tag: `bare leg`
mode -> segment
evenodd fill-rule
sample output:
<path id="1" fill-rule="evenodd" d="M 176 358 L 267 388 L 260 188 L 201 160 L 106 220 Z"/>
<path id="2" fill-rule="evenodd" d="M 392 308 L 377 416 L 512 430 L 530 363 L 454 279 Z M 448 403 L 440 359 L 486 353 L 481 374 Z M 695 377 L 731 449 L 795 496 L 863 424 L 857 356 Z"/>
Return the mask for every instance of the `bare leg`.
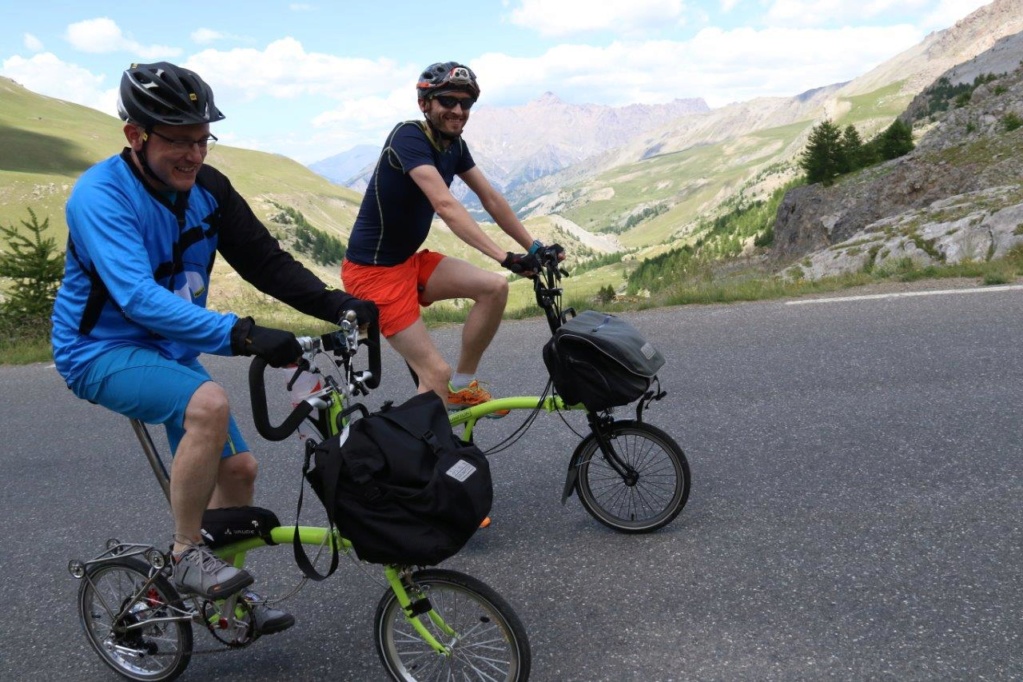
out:
<path id="1" fill-rule="evenodd" d="M 227 397 L 222 387 L 213 382 L 206 382 L 199 387 L 192 396 L 186 408 L 184 427 L 185 431 L 172 461 L 170 487 L 171 505 L 175 524 L 174 551 L 180 552 L 190 543 L 199 542 L 202 516 L 213 494 L 217 481 L 220 464 L 220 454 L 227 438 L 229 410 Z"/>
<path id="2" fill-rule="evenodd" d="M 220 460 L 216 486 L 207 508 L 216 508 L 246 506 L 253 504 L 255 482 L 258 470 L 258 464 L 251 452 L 243 452 Z"/>
<path id="3" fill-rule="evenodd" d="M 407 328 L 388 338 L 389 343 L 408 363 L 419 377 L 419 393 L 434 390 L 442 399 L 447 397 L 447 387 L 451 374 L 451 369 L 437 349 L 422 320 L 420 319 Z"/>
<path id="4" fill-rule="evenodd" d="M 424 299 L 430 302 L 460 298 L 468 298 L 474 301 L 462 331 L 462 342 L 457 367 L 459 373 L 475 375 L 483 354 L 493 339 L 500 324 L 508 300 L 508 281 L 502 274 L 487 271 L 461 260 L 447 257 L 440 262 L 427 283 L 424 293 Z M 444 390 L 448 390 L 445 381 Z"/>

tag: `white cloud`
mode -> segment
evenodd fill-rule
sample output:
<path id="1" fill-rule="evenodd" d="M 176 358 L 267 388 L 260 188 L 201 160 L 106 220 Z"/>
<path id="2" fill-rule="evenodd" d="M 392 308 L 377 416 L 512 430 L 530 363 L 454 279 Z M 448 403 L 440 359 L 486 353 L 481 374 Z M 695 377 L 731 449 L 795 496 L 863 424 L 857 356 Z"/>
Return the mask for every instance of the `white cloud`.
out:
<path id="1" fill-rule="evenodd" d="M 402 88 L 385 95 L 343 101 L 335 108 L 317 115 L 312 121 L 313 126 L 318 129 L 317 136 L 318 141 L 325 134 L 342 141 L 335 146 L 342 149 L 368 140 L 382 144 L 387 131 L 400 121 L 421 117 L 416 102 L 416 96 L 412 88 Z"/>
<path id="2" fill-rule="evenodd" d="M 99 54 L 117 52 L 127 52 L 144 59 L 162 59 L 181 55 L 181 49 L 159 45 L 144 45 L 125 35 L 113 20 L 104 17 L 79 22 L 69 25 L 66 32 L 66 38 L 73 47 L 84 52 Z"/>
<path id="3" fill-rule="evenodd" d="M 251 38 L 235 34 L 227 33 L 213 29 L 205 28 L 201 28 L 194 31 L 190 34 L 190 39 L 195 43 L 201 45 L 209 45 L 218 42 L 232 41 L 233 42 L 252 42 Z"/>
<path id="4" fill-rule="evenodd" d="M 850 2 L 846 0 L 774 0 L 766 14 L 766 19 L 769 25 L 801 26 L 844 25 L 853 21 L 860 25 L 864 19 L 870 20 L 887 13 L 918 13 L 933 3 L 934 0 L 863 0 L 859 2 Z"/>
<path id="5" fill-rule="evenodd" d="M 856 3 L 845 0 L 773 0 L 765 16 L 768 24 L 788 26 L 813 26 L 862 24 L 864 20 L 881 20 L 885 17 L 895 17 L 894 21 L 911 21 L 926 32 L 948 28 L 960 19 L 993 0 L 862 0 Z"/>
<path id="6" fill-rule="evenodd" d="M 612 30 L 619 34 L 626 33 L 643 28 L 659 28 L 667 24 L 676 24 L 681 20 L 685 6 L 681 0 L 521 0 L 521 4 L 512 10 L 509 18 L 511 23 L 534 30 L 545 36 L 560 36 L 591 31 Z"/>
<path id="7" fill-rule="evenodd" d="M 287 149 L 293 158 L 312 161 L 325 157 L 324 149 L 340 150 L 369 141 L 381 144 L 388 130 L 400 120 L 418 116 L 414 85 L 421 68 L 417 65 L 399 65 L 391 61 L 350 58 L 306 52 L 300 42 L 292 38 L 285 38 L 269 44 L 263 49 L 239 48 L 228 50 L 207 49 L 191 57 L 182 65 L 199 73 L 213 87 L 219 107 L 239 126 L 246 127 L 247 121 L 234 117 L 234 112 L 265 102 L 264 110 L 280 119 L 288 119 L 287 127 L 303 132 L 262 135 L 261 149 Z"/>
<path id="8" fill-rule="evenodd" d="M 299 41 L 291 37 L 272 42 L 263 50 L 240 48 L 224 51 L 208 49 L 190 57 L 182 66 L 193 69 L 214 86 L 215 92 L 231 92 L 247 100 L 263 97 L 278 99 L 292 99 L 306 95 L 316 95 L 338 100 L 378 96 L 405 85 L 411 93 L 419 68 L 411 65 L 400 67 L 392 61 L 341 57 L 320 53 L 307 53 Z"/>
<path id="9" fill-rule="evenodd" d="M 3 75 L 16 81 L 33 92 L 69 101 L 96 109 L 112 115 L 116 115 L 117 88 L 104 89 L 104 77 L 95 75 L 87 70 L 76 65 L 63 62 L 51 53 L 41 53 L 26 59 L 17 55 L 3 61 L 0 71 Z"/>
<path id="10" fill-rule="evenodd" d="M 43 51 L 44 47 L 43 43 L 34 35 L 30 33 L 26 33 L 23 39 L 23 43 L 26 49 L 34 53 Z"/>
<path id="11" fill-rule="evenodd" d="M 632 102 L 661 103 L 677 98 L 704 97 L 712 107 L 762 96 L 793 96 L 805 90 L 852 79 L 922 39 L 919 30 L 908 25 L 883 28 L 809 29 L 704 29 L 688 41 L 617 42 L 607 46 L 561 45 L 535 58 L 520 58 L 490 53 L 470 63 L 479 76 L 485 103 L 509 104 L 550 91 L 573 103 L 595 102 L 621 106 Z"/>
<path id="12" fill-rule="evenodd" d="M 224 35 L 220 32 L 212 29 L 201 28 L 191 33 L 190 37 L 193 42 L 203 45 L 213 43 L 223 39 Z"/>

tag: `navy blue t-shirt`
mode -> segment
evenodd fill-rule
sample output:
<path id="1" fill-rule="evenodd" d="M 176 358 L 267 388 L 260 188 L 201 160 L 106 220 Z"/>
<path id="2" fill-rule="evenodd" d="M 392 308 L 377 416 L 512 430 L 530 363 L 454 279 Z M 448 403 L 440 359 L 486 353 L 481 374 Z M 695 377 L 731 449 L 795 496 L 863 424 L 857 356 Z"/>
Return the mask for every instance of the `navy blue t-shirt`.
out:
<path id="1" fill-rule="evenodd" d="M 434 215 L 434 210 L 428 199 L 409 174 L 412 169 L 427 164 L 435 166 L 449 188 L 455 176 L 473 168 L 475 163 L 464 141 L 460 137 L 443 150 L 434 144 L 426 131 L 425 122 L 407 121 L 397 125 L 388 137 L 366 191 L 349 240 L 346 256 L 352 262 L 363 265 L 394 265 L 404 262 L 418 250 L 427 238 Z"/>

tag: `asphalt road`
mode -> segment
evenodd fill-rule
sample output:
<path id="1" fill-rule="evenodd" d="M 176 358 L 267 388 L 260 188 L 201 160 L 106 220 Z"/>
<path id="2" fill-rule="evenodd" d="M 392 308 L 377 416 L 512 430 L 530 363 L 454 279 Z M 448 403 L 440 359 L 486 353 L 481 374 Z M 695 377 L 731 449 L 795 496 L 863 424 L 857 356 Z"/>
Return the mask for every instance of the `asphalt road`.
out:
<path id="1" fill-rule="evenodd" d="M 1023 402 L 1023 290 L 794 304 L 783 302 L 666 309 L 628 316 L 669 358 L 661 378 L 670 395 L 648 412 L 647 420 L 671 433 L 688 453 L 694 478 L 691 499 L 679 519 L 653 535 L 620 535 L 591 520 L 575 498 L 560 506 L 564 473 L 581 421 L 544 414 L 515 446 L 492 458 L 496 489 L 493 524 L 447 565 L 483 578 L 515 606 L 530 633 L 536 681 L 801 680 L 1006 680 L 1023 678 L 1023 441 L 1019 434 Z M 93 556 L 109 536 L 161 544 L 169 541 L 168 509 L 125 420 L 72 397 L 50 366 L 0 368 L 4 396 L 0 410 L 0 501 L 9 521 L 0 535 L 0 680 L 58 679 L 82 681 L 114 679 L 88 647 L 77 623 L 75 582 L 64 568 L 69 558 Z M 371 639 L 373 610 L 383 590 L 375 569 L 349 564 L 327 582 L 308 586 L 288 602 L 299 624 L 245 650 L 195 656 L 183 680 L 383 680 Z M 238 399 L 237 414 L 262 463 L 259 502 L 291 522 L 301 474 L 297 443 L 262 443 L 249 422 L 244 360 L 212 358 L 209 367 Z M 535 394 L 546 382 L 539 351 L 548 333 L 540 320 L 505 323 L 481 373 L 498 394 Z M 264 591 L 279 594 L 298 582 L 289 548 L 253 554 L 253 568 Z M 383 384 L 369 403 L 408 396 L 408 377 L 388 351 Z M 482 445 L 493 444 L 522 420 L 515 414 L 477 429 Z M 454 347 L 456 328 L 435 333 L 444 348 Z M 211 646 L 209 635 L 197 633 L 197 645 Z"/>

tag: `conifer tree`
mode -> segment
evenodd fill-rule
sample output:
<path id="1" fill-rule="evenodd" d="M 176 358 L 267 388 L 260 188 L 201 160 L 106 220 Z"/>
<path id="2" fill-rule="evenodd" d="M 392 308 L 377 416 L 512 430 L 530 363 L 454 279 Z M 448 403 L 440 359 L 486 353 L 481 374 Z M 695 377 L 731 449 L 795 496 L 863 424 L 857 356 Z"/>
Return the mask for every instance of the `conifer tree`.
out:
<path id="1" fill-rule="evenodd" d="M 843 151 L 842 158 L 843 163 L 840 172 L 845 173 L 852 172 L 865 166 L 864 160 L 863 141 L 854 125 L 850 124 L 844 129 L 840 143 Z"/>
<path id="2" fill-rule="evenodd" d="M 800 154 L 799 165 L 806 173 L 808 183 L 822 182 L 826 186 L 830 186 L 841 172 L 841 168 L 845 165 L 844 152 L 841 142 L 841 132 L 835 124 L 826 119 L 812 129 L 807 146 Z"/>
<path id="3" fill-rule="evenodd" d="M 882 160 L 889 160 L 897 158 L 906 154 L 915 148 L 911 126 L 900 119 L 896 119 L 879 137 L 878 152 Z"/>
<path id="4" fill-rule="evenodd" d="M 30 221 L 20 221 L 32 236 L 22 234 L 17 227 L 0 225 L 0 235 L 7 237 L 7 245 L 0 253 L 0 276 L 12 280 L 6 299 L 0 302 L 0 312 L 9 322 L 30 324 L 42 322 L 48 324 L 56 295 L 64 270 L 64 254 L 57 251 L 54 238 L 42 236 L 49 226 L 48 217 L 40 224 L 33 210 L 29 208 Z"/>

